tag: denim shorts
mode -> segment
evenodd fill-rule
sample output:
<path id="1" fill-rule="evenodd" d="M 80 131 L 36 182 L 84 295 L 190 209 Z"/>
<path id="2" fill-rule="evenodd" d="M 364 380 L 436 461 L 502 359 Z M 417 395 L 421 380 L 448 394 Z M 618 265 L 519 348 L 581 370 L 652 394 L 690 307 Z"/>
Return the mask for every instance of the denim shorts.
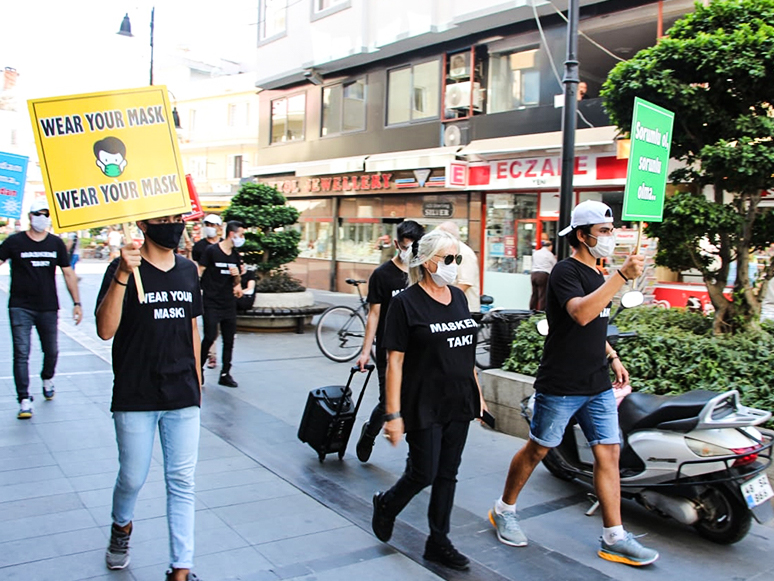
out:
<path id="1" fill-rule="evenodd" d="M 542 446 L 552 448 L 561 444 L 566 427 L 574 415 L 590 446 L 601 444 L 620 444 L 617 406 L 613 390 L 609 389 L 599 394 L 591 396 L 559 396 L 536 392 L 533 415 L 530 427 L 530 439 Z"/>

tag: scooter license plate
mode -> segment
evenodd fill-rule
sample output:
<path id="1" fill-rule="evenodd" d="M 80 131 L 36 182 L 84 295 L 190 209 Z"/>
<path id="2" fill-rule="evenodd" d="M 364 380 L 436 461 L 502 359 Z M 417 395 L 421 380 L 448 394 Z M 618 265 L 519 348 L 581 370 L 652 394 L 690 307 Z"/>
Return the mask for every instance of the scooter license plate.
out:
<path id="1" fill-rule="evenodd" d="M 741 491 L 749 508 L 753 508 L 774 497 L 774 491 L 773 491 L 766 474 L 761 474 L 756 477 L 748 481 L 740 486 Z"/>

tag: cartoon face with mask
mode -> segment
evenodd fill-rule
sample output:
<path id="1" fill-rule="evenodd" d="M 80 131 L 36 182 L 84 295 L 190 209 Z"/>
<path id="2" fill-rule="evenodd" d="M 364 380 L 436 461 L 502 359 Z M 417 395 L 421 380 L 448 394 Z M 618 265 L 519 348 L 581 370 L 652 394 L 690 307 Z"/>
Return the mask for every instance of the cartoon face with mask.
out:
<path id="1" fill-rule="evenodd" d="M 96 160 L 96 164 L 105 175 L 112 178 L 120 176 L 123 172 L 127 164 L 126 157 L 126 148 L 122 141 L 116 137 L 108 136 L 94 144 L 93 149 Z"/>

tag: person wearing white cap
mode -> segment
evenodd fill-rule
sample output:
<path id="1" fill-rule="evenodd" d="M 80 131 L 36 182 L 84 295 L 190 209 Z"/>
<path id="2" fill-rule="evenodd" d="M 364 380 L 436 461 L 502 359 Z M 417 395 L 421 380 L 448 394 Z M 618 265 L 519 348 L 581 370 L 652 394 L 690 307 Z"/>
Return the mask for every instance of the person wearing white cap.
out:
<path id="1" fill-rule="evenodd" d="M 29 211 L 30 226 L 29 230 L 11 235 L 0 246 L 0 266 L 7 260 L 11 260 L 11 282 L 9 308 L 13 345 L 13 372 L 20 409 L 17 415 L 19 419 L 31 419 L 33 397 L 29 392 L 29 362 L 31 330 L 34 325 L 37 330 L 43 353 L 43 364 L 41 372 L 42 390 L 46 400 L 53 399 L 55 392 L 53 381 L 58 355 L 58 300 L 55 277 L 57 265 L 62 269 L 67 289 L 74 303 L 73 317 L 77 325 L 82 321 L 82 309 L 80 301 L 77 277 L 72 267 L 67 249 L 61 238 L 48 233 L 51 223 L 48 203 L 45 199 L 34 200 Z"/>
<path id="2" fill-rule="evenodd" d="M 194 244 L 191 253 L 191 258 L 198 266 L 206 248 L 221 241 L 219 230 L 222 225 L 222 219 L 217 214 L 209 214 L 204 217 L 203 222 L 202 230 L 204 237 Z M 209 350 L 206 364 L 207 368 L 212 369 L 217 366 L 217 352 L 214 343 Z M 216 330 L 216 340 L 219 333 Z"/>
<path id="3" fill-rule="evenodd" d="M 634 566 L 650 565 L 660 556 L 655 550 L 643 546 L 623 528 L 620 511 L 619 457 L 620 443 L 616 402 L 612 388 L 627 385 L 629 376 L 613 348 L 606 342 L 607 328 L 612 299 L 627 282 L 640 276 L 643 269 L 643 256 L 628 255 L 622 267 L 606 280 L 596 266 L 597 260 L 611 255 L 615 246 L 612 210 L 604 203 L 590 200 L 578 204 L 572 213 L 570 225 L 558 234 L 567 237 L 573 252 L 572 256 L 559 262 L 550 272 L 546 300 L 546 311 L 549 327 L 542 358 L 534 384 L 536 396 L 528 441 L 512 459 L 502 495 L 489 512 L 489 518 L 501 542 L 513 546 L 526 546 L 527 538 L 520 526 L 515 510 L 518 496 L 535 468 L 551 449 L 560 444 L 566 427 L 573 416 L 577 419 L 592 449 L 595 458 L 594 481 L 596 493 L 602 507 L 603 531 L 599 556 L 604 559 Z M 611 370 L 616 378 L 611 384 Z"/>

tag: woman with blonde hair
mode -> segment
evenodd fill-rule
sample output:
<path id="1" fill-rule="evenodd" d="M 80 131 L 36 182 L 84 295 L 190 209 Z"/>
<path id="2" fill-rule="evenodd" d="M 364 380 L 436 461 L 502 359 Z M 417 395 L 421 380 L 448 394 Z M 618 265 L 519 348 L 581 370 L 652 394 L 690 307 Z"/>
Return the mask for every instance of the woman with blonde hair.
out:
<path id="1" fill-rule="evenodd" d="M 396 484 L 385 493 L 375 493 L 372 527 L 377 538 L 385 542 L 390 539 L 396 517 L 415 495 L 428 486 L 432 486 L 428 515 L 430 534 L 425 546 L 424 558 L 461 571 L 469 566 L 469 560 L 455 549 L 448 537 L 458 469 L 468 432 L 470 421 L 480 416 L 483 402 L 474 369 L 476 324 L 470 315 L 465 295 L 453 285 L 461 259 L 458 240 L 446 232 L 436 229 L 413 244 L 409 270 L 409 287 L 392 299 L 386 319 L 384 345 L 387 350 L 385 435 L 396 446 L 405 433 L 409 448 L 406 470 Z"/>

